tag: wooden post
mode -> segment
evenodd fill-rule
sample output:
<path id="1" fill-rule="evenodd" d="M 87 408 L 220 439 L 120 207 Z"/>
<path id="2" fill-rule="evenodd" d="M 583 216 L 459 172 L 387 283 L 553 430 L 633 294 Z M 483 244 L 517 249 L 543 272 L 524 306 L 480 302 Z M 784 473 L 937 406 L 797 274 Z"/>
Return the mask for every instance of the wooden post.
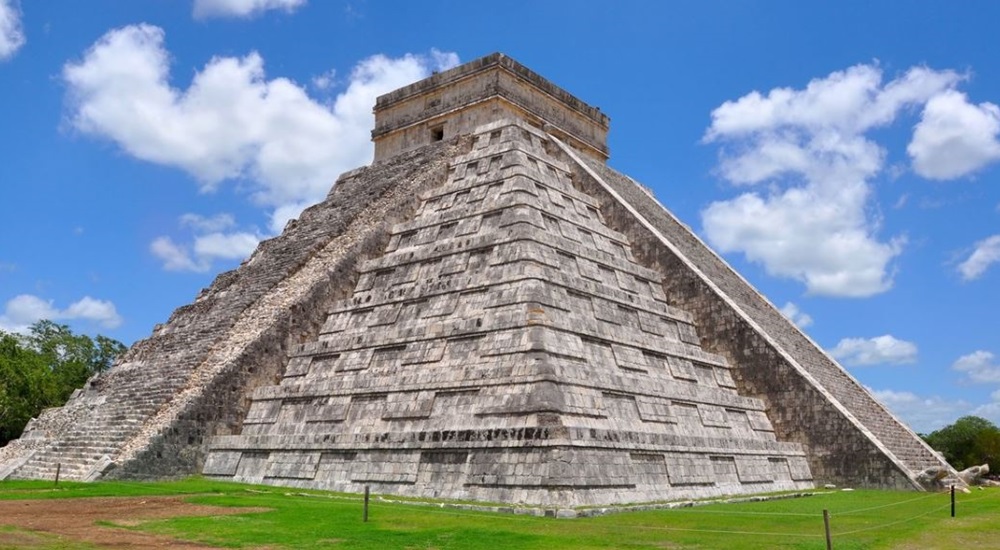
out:
<path id="1" fill-rule="evenodd" d="M 363 518 L 363 522 L 368 522 L 369 502 L 369 487 L 370 486 L 366 485 L 364 491 L 364 497 Z"/>
<path id="2" fill-rule="evenodd" d="M 826 545 L 827 550 L 832 550 L 832 541 L 831 537 L 830 528 L 829 513 L 827 509 L 823 509 L 823 514 L 825 531 Z"/>
<path id="3" fill-rule="evenodd" d="M 955 501 L 955 486 L 951 485 L 950 491 L 951 505 L 951 517 L 954 518 L 956 514 Z"/>
<path id="4" fill-rule="evenodd" d="M 60 475 L 61 467 L 61 463 L 57 463 L 57 467 L 55 477 L 54 483 L 57 487 L 58 486 Z"/>

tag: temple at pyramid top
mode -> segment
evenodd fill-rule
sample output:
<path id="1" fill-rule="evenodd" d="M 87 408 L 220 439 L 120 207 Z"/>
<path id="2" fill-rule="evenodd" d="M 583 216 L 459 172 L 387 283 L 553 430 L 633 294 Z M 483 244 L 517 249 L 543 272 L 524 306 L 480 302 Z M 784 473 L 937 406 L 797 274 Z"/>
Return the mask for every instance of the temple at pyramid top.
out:
<path id="1" fill-rule="evenodd" d="M 602 161 L 609 157 L 606 141 L 610 119 L 598 109 L 585 103 L 504 54 L 494 53 L 378 97 L 374 110 L 376 121 L 372 136 L 375 146 L 375 162 L 439 141 L 446 140 L 458 135 L 471 134 L 477 126 L 503 118 L 519 119 L 547 132 L 588 157 Z"/>

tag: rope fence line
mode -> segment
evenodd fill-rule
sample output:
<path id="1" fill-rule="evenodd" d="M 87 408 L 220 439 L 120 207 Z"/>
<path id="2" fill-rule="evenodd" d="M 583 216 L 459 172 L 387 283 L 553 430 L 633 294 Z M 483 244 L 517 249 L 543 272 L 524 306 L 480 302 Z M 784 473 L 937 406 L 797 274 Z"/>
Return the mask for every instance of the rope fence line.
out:
<path id="1" fill-rule="evenodd" d="M 909 522 L 946 509 L 950 508 L 950 503 L 945 505 L 938 507 L 912 517 L 902 519 L 878 525 L 841 532 L 834 532 L 833 535 L 838 537 L 869 531 L 880 529 Z"/>
<path id="2" fill-rule="evenodd" d="M 903 501 L 863 508 L 842 512 L 830 512 L 831 517 L 853 515 L 865 512 L 882 509 L 886 508 L 934 498 L 946 493 L 931 493 L 926 495 Z"/>
<path id="3" fill-rule="evenodd" d="M 770 532 L 742 531 L 736 530 L 701 529 L 673 527 L 653 526 L 642 526 L 628 525 L 628 530 L 640 529 L 643 530 L 669 531 L 692 532 L 719 534 L 747 535 L 768 536 L 783 536 L 801 538 L 823 538 L 824 534 L 794 533 Z"/>
<path id="4" fill-rule="evenodd" d="M 992 489 L 997 489 L 995 490 L 985 490 L 983 495 L 973 498 L 963 498 L 958 502 L 963 503 L 973 502 L 977 501 L 992 498 L 997 498 L 1000 494 L 1000 488 L 989 488 Z"/>
<path id="5" fill-rule="evenodd" d="M 695 509 L 695 507 L 689 507 L 685 508 L 669 509 L 663 511 L 676 512 L 681 512 L 691 514 L 708 514 L 731 515 L 760 516 L 776 516 L 799 517 L 815 517 L 815 514 L 806 513 L 782 512 L 733 512 L 718 510 L 713 510 Z"/>

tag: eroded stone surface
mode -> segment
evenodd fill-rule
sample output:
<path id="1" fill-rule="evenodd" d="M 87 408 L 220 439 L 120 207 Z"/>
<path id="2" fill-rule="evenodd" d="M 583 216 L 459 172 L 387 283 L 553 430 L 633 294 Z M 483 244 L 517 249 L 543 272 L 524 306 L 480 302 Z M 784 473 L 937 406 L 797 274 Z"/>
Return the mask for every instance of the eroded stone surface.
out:
<path id="1" fill-rule="evenodd" d="M 522 122 L 502 121 L 477 130 L 472 152 L 452 158 L 447 182 L 425 195 L 414 219 L 395 226 L 384 254 L 361 265 L 355 292 L 333 307 L 317 339 L 294 348 L 281 384 L 256 390 L 241 435 L 215 438 L 204 473 L 237 480 L 358 491 L 368 484 L 377 492 L 534 504 L 575 506 L 812 487 L 808 463 L 801 446 L 777 441 L 761 401 L 738 395 L 727 359 L 703 350 L 691 315 L 665 303 L 662 275 L 635 262 L 628 238 L 606 226 L 596 201 L 573 186 L 572 172 L 546 135 Z"/>

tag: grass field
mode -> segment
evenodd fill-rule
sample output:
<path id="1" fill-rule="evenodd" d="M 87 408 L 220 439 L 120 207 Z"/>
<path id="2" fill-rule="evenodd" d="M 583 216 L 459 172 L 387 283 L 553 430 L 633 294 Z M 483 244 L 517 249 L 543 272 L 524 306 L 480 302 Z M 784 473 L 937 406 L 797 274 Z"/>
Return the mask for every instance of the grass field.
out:
<path id="1" fill-rule="evenodd" d="M 254 508 L 253 512 L 199 517 L 181 517 L 139 522 L 101 521 L 108 529 L 130 529 L 213 546 L 239 548 L 297 548 L 529 549 L 666 548 L 825 549 L 822 511 L 830 511 L 833 549 L 895 548 L 906 549 L 950 548 L 1000 548 L 1000 489 L 985 489 L 957 495 L 957 518 L 950 518 L 950 495 L 907 492 L 859 491 L 821 491 L 809 497 L 737 504 L 716 504 L 669 510 L 623 513 L 591 518 L 561 519 L 468 511 L 436 505 L 388 502 L 372 495 L 369 522 L 362 523 L 362 502 L 360 496 L 210 482 L 196 478 L 177 482 L 144 484 L 111 482 L 88 484 L 36 482 L 0 482 L 0 500 L 55 499 L 106 497 L 152 497 L 158 495 L 184 495 L 187 502 L 203 505 Z M 48 539 L 39 534 L 26 548 L 76 548 L 64 538 Z M 25 527 L 8 526 L 0 516 L 0 533 L 9 535 Z"/>

